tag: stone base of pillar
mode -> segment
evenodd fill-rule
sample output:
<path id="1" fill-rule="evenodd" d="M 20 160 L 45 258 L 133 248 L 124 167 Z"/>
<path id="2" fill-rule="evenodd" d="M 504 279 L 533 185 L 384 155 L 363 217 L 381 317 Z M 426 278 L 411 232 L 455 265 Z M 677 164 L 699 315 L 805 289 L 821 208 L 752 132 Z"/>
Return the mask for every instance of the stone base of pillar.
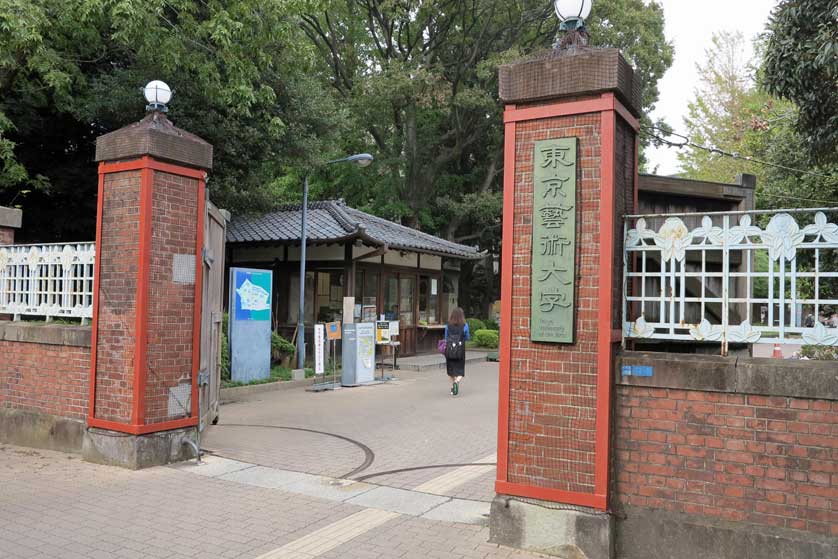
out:
<path id="1" fill-rule="evenodd" d="M 192 427 L 142 435 L 130 435 L 102 429 L 90 428 L 85 432 L 82 448 L 82 456 L 85 461 L 96 463 L 117 466 L 134 470 L 188 460 L 195 458 L 193 449 L 183 441 L 190 440 L 197 443 L 197 428 Z"/>
<path id="2" fill-rule="evenodd" d="M 524 500 L 504 495 L 497 495 L 492 503 L 490 521 L 490 542 L 511 547 L 537 552 L 565 559 L 613 559 L 615 527 L 613 518 L 610 514 L 591 511 L 587 512 L 576 508 L 560 509 L 558 504 L 530 499 Z"/>

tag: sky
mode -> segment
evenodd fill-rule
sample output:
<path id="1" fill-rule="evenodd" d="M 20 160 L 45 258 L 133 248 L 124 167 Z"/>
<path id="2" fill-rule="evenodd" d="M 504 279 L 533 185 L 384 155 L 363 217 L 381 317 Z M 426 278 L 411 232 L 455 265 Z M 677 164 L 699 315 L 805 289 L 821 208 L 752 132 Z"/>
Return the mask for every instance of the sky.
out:
<path id="1" fill-rule="evenodd" d="M 652 115 L 653 119 L 662 118 L 677 132 L 685 132 L 683 119 L 686 115 L 688 103 L 693 99 L 694 92 L 699 83 L 699 75 L 695 64 L 701 62 L 714 31 L 741 31 L 748 42 L 765 29 L 772 8 L 777 4 L 777 0 L 657 0 L 664 8 L 666 38 L 674 44 L 675 51 L 672 65 L 659 83 L 660 98 Z M 663 175 L 672 174 L 679 172 L 676 148 L 661 147 L 648 149 L 649 169 Z M 753 54 L 749 50 L 748 59 Z"/>

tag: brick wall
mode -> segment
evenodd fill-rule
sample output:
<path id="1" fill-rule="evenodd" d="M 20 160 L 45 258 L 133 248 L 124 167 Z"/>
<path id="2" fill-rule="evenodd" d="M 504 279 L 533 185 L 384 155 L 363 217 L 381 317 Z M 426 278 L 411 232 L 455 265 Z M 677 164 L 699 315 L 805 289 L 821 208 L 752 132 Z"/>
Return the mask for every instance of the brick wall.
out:
<path id="1" fill-rule="evenodd" d="M 508 479 L 511 483 L 586 493 L 594 492 L 597 323 L 599 253 L 600 143 L 600 115 L 596 113 L 517 123 L 516 135 L 516 161 L 513 244 L 513 288 L 512 293 Z M 576 302 L 576 343 L 572 345 L 543 344 L 530 342 L 530 286 L 532 241 L 533 145 L 535 141 L 561 137 L 578 137 L 577 215 Z"/>
<path id="2" fill-rule="evenodd" d="M 149 288 L 147 364 L 146 406 L 145 423 L 149 424 L 190 416 L 189 399 L 191 392 L 193 318 L 194 308 L 195 283 L 173 282 L 173 265 L 175 255 L 188 255 L 194 273 L 198 225 L 197 216 L 198 180 L 155 171 L 153 182 L 153 195 L 152 250 Z M 183 402 L 184 406 L 176 405 L 169 414 L 169 390 L 176 387 L 181 391 L 177 400 Z"/>
<path id="3" fill-rule="evenodd" d="M 515 183 L 513 236 L 512 293 L 508 481 L 516 484 L 581 493 L 595 493 L 597 368 L 599 328 L 613 325 L 599 325 L 600 234 L 603 218 L 600 206 L 601 188 L 601 113 L 584 114 L 517 123 L 515 143 Z M 533 184 L 533 150 L 535 141 L 563 137 L 578 137 L 576 293 L 575 342 L 572 346 L 530 342 L 530 315 Z M 635 146 L 633 130 L 620 118 L 616 117 L 613 160 L 615 215 L 630 214 L 633 204 Z M 620 302 L 622 254 L 618 246 L 615 252 L 613 292 L 604 296 L 613 302 Z M 622 224 L 615 218 L 614 235 L 618 241 L 622 239 Z M 619 312 L 614 312 L 615 325 L 619 324 Z M 518 109 L 541 105 L 533 104 Z"/>
<path id="4" fill-rule="evenodd" d="M 139 235 L 141 176 L 140 170 L 105 175 L 103 205 L 103 218 L 101 230 L 100 271 L 98 290 L 99 294 L 99 308 L 97 332 L 97 356 L 95 418 L 127 423 L 131 421 L 134 368 L 134 355 L 136 332 L 136 296 L 138 265 L 138 241 Z"/>
<path id="5" fill-rule="evenodd" d="M 616 434 L 615 439 L 616 505 L 626 504 L 734 521 L 740 521 L 838 536 L 838 402 L 805 398 L 768 396 L 618 385 L 616 392 Z"/>
<path id="6" fill-rule="evenodd" d="M 88 411 L 88 383 L 90 368 L 90 348 L 81 346 L 53 345 L 0 340 L 0 408 L 13 409 L 59 416 L 83 421 Z"/>

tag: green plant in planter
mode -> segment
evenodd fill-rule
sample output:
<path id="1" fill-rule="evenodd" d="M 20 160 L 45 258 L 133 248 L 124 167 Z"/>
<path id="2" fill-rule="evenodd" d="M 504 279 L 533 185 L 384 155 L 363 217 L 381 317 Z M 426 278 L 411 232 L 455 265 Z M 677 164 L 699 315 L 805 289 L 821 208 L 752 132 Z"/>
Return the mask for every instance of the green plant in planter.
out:
<path id="1" fill-rule="evenodd" d="M 499 344 L 499 335 L 498 331 L 492 330 L 482 329 L 474 332 L 473 339 L 478 347 L 493 349 L 497 348 Z"/>
<path id="2" fill-rule="evenodd" d="M 282 362 L 283 366 L 288 366 L 287 362 L 294 354 L 295 350 L 295 346 L 289 341 L 275 332 L 272 332 L 271 339 L 271 345 L 272 361 L 277 362 Z"/>

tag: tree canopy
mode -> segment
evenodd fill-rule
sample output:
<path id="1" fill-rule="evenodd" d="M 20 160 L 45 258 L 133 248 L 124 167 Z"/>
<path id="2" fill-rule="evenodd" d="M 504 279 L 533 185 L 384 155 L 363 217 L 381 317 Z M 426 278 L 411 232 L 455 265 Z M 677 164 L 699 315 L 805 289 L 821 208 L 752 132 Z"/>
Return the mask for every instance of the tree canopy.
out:
<path id="1" fill-rule="evenodd" d="M 757 204 L 763 208 L 838 205 L 838 163 L 811 164 L 806 147 L 807 140 L 795 126 L 800 110 L 790 101 L 776 98 L 759 85 L 761 81 L 764 47 L 759 39 L 755 44 L 756 58 L 750 61 L 743 57 L 745 41 L 741 33 L 719 33 L 714 36 L 703 63 L 697 68 L 702 78 L 684 120 L 689 139 L 696 144 L 714 148 L 719 151 L 690 148 L 678 155 L 685 177 L 728 183 L 740 172 L 757 175 Z M 742 156 L 737 159 L 718 152 Z"/>
<path id="2" fill-rule="evenodd" d="M 820 162 L 838 162 L 838 0 L 786 0 L 780 4 L 772 14 L 765 53 L 763 82 L 768 92 L 776 96 L 792 101 L 798 108 L 797 129 L 811 158 Z"/>
<path id="3" fill-rule="evenodd" d="M 96 173 L 92 162 L 95 137 L 142 118 L 144 103 L 139 88 L 152 79 L 163 79 L 175 89 L 170 118 L 179 126 L 205 138 L 215 146 L 215 168 L 209 183 L 213 198 L 237 211 L 273 204 L 278 186 L 295 166 L 307 161 L 339 132 L 342 113 L 324 92 L 313 68 L 314 57 L 293 13 L 302 6 L 294 2 L 264 2 L 253 0 L 0 0 L 0 205 L 24 205 L 25 236 L 36 241 L 90 239 L 94 228 Z"/>

